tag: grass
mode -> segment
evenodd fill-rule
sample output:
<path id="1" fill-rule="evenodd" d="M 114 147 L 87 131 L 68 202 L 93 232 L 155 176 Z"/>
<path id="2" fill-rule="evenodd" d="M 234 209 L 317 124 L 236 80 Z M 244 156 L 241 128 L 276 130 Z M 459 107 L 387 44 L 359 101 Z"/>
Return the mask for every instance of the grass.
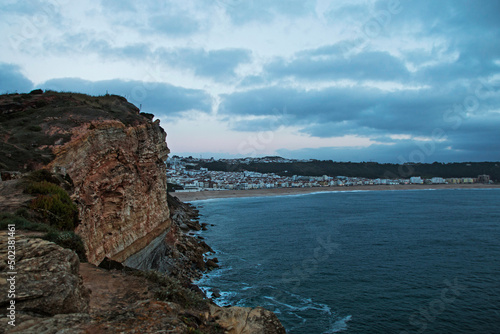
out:
<path id="1" fill-rule="evenodd" d="M 127 126 L 131 126 L 148 122 L 148 117 L 139 114 L 139 109 L 127 102 L 125 98 L 114 95 L 92 96 L 76 93 L 47 91 L 42 94 L 14 94 L 0 95 L 0 109 L 2 105 L 18 104 L 12 109 L 0 110 L 0 138 L 0 155 L 2 159 L 0 169 L 11 171 L 17 170 L 24 171 L 36 170 L 41 165 L 45 165 L 55 158 L 50 147 L 56 143 L 61 144 L 67 143 L 71 138 L 71 130 L 78 126 L 97 120 L 118 120 Z"/>
<path id="2" fill-rule="evenodd" d="M 81 262 L 87 262 L 85 251 L 82 239 L 72 231 L 60 231 L 53 227 L 43 223 L 33 221 L 25 217 L 30 213 L 25 209 L 20 209 L 15 214 L 4 212 L 0 212 L 0 230 L 7 230 L 8 224 L 14 224 L 17 230 L 23 230 L 41 232 L 46 233 L 41 238 L 45 240 L 53 242 L 64 248 L 73 250 L 78 256 Z"/>

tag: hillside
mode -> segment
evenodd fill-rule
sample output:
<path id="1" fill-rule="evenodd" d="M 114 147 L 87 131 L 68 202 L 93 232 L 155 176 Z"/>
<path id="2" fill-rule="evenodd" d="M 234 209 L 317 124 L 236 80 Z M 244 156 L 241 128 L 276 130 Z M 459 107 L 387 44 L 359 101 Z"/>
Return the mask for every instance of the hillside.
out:
<path id="1" fill-rule="evenodd" d="M 374 179 L 379 178 L 395 179 L 402 178 L 409 178 L 413 176 L 421 176 L 425 178 L 440 177 L 446 178 L 463 177 L 470 177 L 474 178 L 483 174 L 490 175 L 491 179 L 496 182 L 500 182 L 500 162 L 481 162 L 453 163 L 409 164 L 402 165 L 398 164 L 384 164 L 373 162 L 364 162 L 360 163 L 346 162 L 334 162 L 330 160 L 312 160 L 314 161 L 303 162 L 279 163 L 281 162 L 260 163 L 252 162 L 247 164 L 243 163 L 231 164 L 223 161 L 205 162 L 198 164 L 197 168 L 202 167 L 217 171 L 253 171 L 263 173 L 272 173 L 289 176 L 293 175 L 316 176 L 328 175 L 333 177 L 337 176 L 358 177 L 362 177 Z"/>

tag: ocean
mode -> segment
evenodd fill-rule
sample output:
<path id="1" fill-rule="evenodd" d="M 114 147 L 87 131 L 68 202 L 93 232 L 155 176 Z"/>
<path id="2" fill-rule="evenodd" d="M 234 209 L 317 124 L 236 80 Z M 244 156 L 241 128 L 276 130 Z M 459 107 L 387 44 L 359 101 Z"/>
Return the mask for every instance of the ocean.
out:
<path id="1" fill-rule="evenodd" d="M 500 189 L 448 189 L 442 190 L 365 191 L 319 193 L 289 196 L 215 199 L 192 202 L 201 212 L 200 222 L 215 225 L 200 234 L 215 251 L 221 267 L 205 275 L 197 284 L 210 294 L 212 289 L 220 290 L 221 297 L 215 300 L 219 305 L 262 306 L 275 312 L 289 333 L 403 334 L 416 333 L 500 333 Z"/>

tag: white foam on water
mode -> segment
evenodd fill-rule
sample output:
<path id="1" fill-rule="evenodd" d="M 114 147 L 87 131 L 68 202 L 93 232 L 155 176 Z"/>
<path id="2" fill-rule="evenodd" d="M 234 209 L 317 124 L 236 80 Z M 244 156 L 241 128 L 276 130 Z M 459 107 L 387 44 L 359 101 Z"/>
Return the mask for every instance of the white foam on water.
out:
<path id="1" fill-rule="evenodd" d="M 337 320 L 333 323 L 327 331 L 323 332 L 323 334 L 327 334 L 336 333 L 344 331 L 348 329 L 348 325 L 347 323 L 353 318 L 351 317 L 353 316 L 349 315 L 345 317 Z"/>

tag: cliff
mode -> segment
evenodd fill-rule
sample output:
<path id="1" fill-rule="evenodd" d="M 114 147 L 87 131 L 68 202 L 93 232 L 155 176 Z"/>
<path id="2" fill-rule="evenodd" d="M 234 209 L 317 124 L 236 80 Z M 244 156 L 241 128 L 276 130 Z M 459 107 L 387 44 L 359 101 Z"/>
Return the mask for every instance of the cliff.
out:
<path id="1" fill-rule="evenodd" d="M 81 224 L 75 229 L 84 241 L 89 262 L 97 265 L 106 257 L 120 262 L 143 248 L 171 226 L 166 190 L 167 185 L 165 161 L 169 152 L 165 139 L 166 134 L 157 121 L 153 122 L 151 115 L 140 113 L 138 109 L 123 98 L 115 96 L 92 97 L 80 94 L 64 93 L 5 95 L 0 101 L 2 127 L 0 133 L 3 138 L 1 148 L 7 158 L 3 163 L 5 167 L 21 170 L 44 168 L 69 176 L 74 185 L 73 196 L 79 208 Z"/>
<path id="2" fill-rule="evenodd" d="M 216 259 L 206 260 L 204 255 L 212 249 L 189 231 L 202 229 L 197 220 L 197 210 L 167 194 L 166 168 L 164 162 L 169 151 L 165 141 L 166 134 L 152 115 L 142 113 L 122 97 L 110 96 L 93 97 L 81 94 L 36 91 L 30 94 L 15 94 L 0 96 L 0 152 L 4 158 L 0 163 L 0 202 L 8 214 L 0 214 L 0 224 L 13 220 L 18 227 L 37 226 L 25 219 L 45 217 L 44 224 L 55 225 L 43 231 L 53 230 L 59 217 L 43 207 L 29 213 L 36 199 L 63 204 L 63 192 L 67 191 L 76 205 L 78 218 L 64 227 L 72 227 L 83 243 L 88 264 L 80 264 L 75 253 L 49 242 L 36 239 L 41 234 L 21 231 L 16 240 L 23 258 L 18 263 L 19 279 L 23 284 L 16 299 L 18 320 L 22 325 L 15 328 L 9 328 L 10 332 L 56 333 L 60 330 L 70 333 L 119 332 L 143 333 L 167 330 L 176 333 L 200 331 L 206 333 L 285 333 L 275 314 L 259 308 L 218 308 L 189 282 L 203 271 L 217 266 Z M 39 193 L 26 192 L 26 180 L 4 180 L 18 178 L 20 174 L 41 168 L 52 173 L 40 173 L 44 180 L 37 183 Z M 51 239 L 63 245 L 73 246 L 79 239 L 62 232 Z M 6 253 L 0 253 L 0 265 L 4 270 L 8 261 Z M 0 236 L 1 249 L 6 249 L 6 238 Z M 4 273 L 0 278 L 0 285 L 8 284 Z M 3 309 L 10 302 L 4 298 L 0 302 Z M 167 275 L 148 271 L 159 270 Z"/>
<path id="3" fill-rule="evenodd" d="M 98 264 L 106 257 L 121 262 L 147 245 L 154 239 L 171 226 L 166 191 L 167 186 L 165 160 L 169 152 L 165 140 L 165 132 L 159 127 L 159 123 L 146 120 L 127 127 L 121 121 L 105 120 L 86 123 L 72 130 L 72 136 L 69 142 L 54 149 L 56 158 L 47 166 L 54 171 L 63 171 L 71 177 L 74 185 L 74 196 L 79 207 L 81 223 L 75 231 L 86 241 L 87 257 L 91 263 Z"/>

